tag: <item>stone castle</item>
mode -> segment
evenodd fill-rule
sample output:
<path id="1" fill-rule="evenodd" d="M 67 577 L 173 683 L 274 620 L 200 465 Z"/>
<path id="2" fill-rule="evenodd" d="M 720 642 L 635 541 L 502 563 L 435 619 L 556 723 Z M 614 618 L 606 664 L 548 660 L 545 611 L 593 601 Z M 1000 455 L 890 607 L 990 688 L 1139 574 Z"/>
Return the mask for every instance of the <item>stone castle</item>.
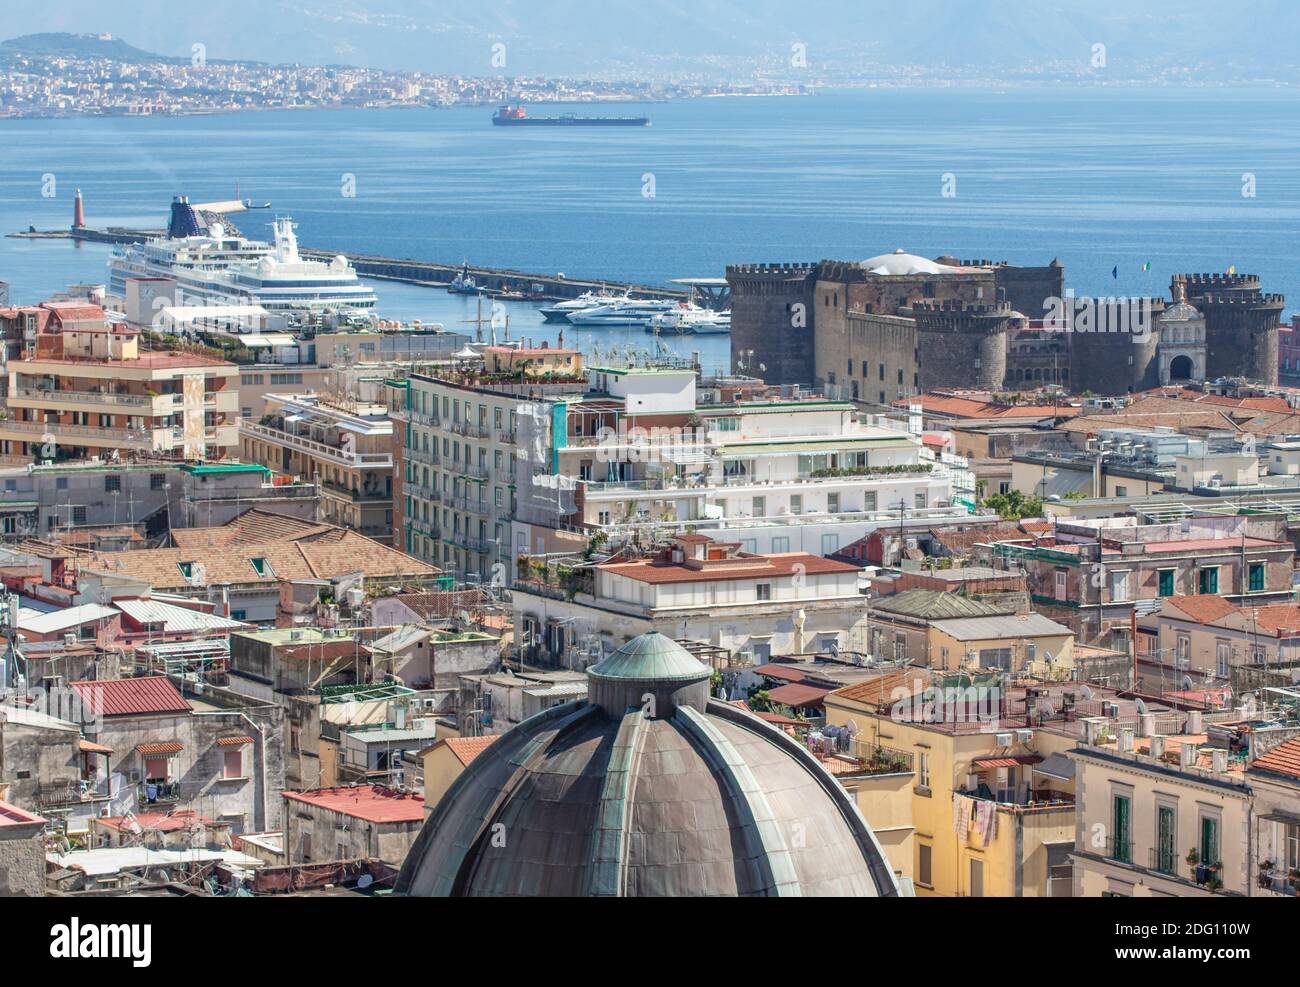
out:
<path id="1" fill-rule="evenodd" d="M 1066 296 L 1063 266 L 1055 260 L 1043 267 L 1014 267 L 1004 262 L 919 257 L 899 251 L 861 261 L 742 265 L 726 269 L 731 294 L 733 371 L 761 376 L 770 382 L 818 386 L 862 402 L 883 404 L 940 387 L 1008 391 L 1057 384 L 1073 393 L 1121 394 L 1175 381 L 1240 376 L 1268 384 L 1277 383 L 1279 322 L 1285 299 L 1262 291 L 1256 275 L 1186 274 L 1172 278 L 1171 299 L 1085 299 Z"/>

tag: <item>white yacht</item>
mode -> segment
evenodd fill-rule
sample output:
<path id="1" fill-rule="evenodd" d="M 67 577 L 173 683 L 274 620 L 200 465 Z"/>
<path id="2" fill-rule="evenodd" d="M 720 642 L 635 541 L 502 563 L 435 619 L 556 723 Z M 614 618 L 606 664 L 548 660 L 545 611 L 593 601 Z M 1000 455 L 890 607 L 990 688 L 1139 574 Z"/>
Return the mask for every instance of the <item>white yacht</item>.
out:
<path id="1" fill-rule="evenodd" d="M 685 302 L 672 309 L 652 316 L 645 330 L 656 334 L 671 335 L 725 334 L 730 332 L 730 312 L 715 312 L 690 302 Z"/>
<path id="2" fill-rule="evenodd" d="M 567 322 L 570 314 L 581 310 L 594 308 L 612 303 L 627 296 L 620 296 L 604 291 L 599 292 L 587 291 L 577 297 L 561 301 L 539 310 L 543 317 L 545 322 Z"/>
<path id="3" fill-rule="evenodd" d="M 573 325 L 586 328 L 609 326 L 619 327 L 626 326 L 646 326 L 652 317 L 670 310 L 676 303 L 670 300 L 626 299 L 621 298 L 607 304 L 579 310 L 568 314 L 568 319 Z"/>
<path id="4" fill-rule="evenodd" d="M 168 278 L 176 281 L 176 304 L 256 304 L 274 312 L 321 312 L 335 310 L 367 310 L 378 303 L 373 290 L 361 282 L 350 262 L 340 254 L 328 262 L 301 258 L 292 221 L 278 217 L 273 224 L 274 243 L 252 240 L 230 233 L 218 222 L 203 228 L 185 197 L 176 197 L 167 235 L 143 243 L 115 246 L 108 263 L 109 291 L 125 298 L 125 283 L 128 278 Z"/>

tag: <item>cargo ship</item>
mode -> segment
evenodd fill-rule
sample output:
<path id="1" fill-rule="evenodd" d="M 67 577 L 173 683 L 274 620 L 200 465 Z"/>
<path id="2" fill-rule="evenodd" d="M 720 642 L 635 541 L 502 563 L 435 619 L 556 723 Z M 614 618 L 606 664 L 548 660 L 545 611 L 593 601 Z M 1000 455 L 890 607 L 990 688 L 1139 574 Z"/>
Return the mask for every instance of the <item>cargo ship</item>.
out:
<path id="1" fill-rule="evenodd" d="M 633 126 L 646 127 L 651 125 L 648 117 L 592 117 L 567 114 L 551 117 L 530 117 L 522 105 L 506 105 L 498 108 L 492 117 L 492 123 L 497 126 Z"/>

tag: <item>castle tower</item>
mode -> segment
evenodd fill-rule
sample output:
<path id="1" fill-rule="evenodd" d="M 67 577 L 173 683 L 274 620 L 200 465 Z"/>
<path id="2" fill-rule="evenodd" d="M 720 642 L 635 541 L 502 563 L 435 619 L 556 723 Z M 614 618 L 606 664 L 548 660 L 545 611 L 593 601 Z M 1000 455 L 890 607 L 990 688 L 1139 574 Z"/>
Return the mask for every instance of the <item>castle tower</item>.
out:
<path id="1" fill-rule="evenodd" d="M 1284 295 L 1263 293 L 1257 275 L 1201 273 L 1176 275 L 1170 290 L 1184 290 L 1187 301 L 1198 309 L 1205 319 L 1206 357 L 1205 378 L 1212 379 L 1225 376 L 1240 377 L 1266 384 L 1276 384 L 1278 375 L 1278 335 L 1281 313 L 1285 304 Z M 1173 288 L 1181 281 L 1182 289 Z"/>
<path id="2" fill-rule="evenodd" d="M 913 303 L 912 312 L 916 323 L 919 379 L 919 390 L 924 391 L 937 388 L 966 388 L 986 390 L 1002 390 L 1005 381 L 1009 332 L 1014 313 L 1010 305 L 1003 302 L 984 304 L 944 301 Z"/>
<path id="3" fill-rule="evenodd" d="M 1158 379 L 1159 318 L 1167 304 L 1163 298 L 1080 298 L 1070 299 L 1073 322 L 1068 333 L 1071 370 L 1070 379 L 1072 391 L 1088 391 L 1101 395 L 1120 395 L 1156 386 Z"/>
<path id="4" fill-rule="evenodd" d="M 760 377 L 770 383 L 809 385 L 814 379 L 814 283 L 814 265 L 795 262 L 728 266 L 726 275 L 731 295 L 731 347 L 733 372 Z"/>
<path id="5" fill-rule="evenodd" d="M 75 190 L 73 229 L 80 229 L 85 227 L 84 204 L 81 190 L 79 188 Z"/>

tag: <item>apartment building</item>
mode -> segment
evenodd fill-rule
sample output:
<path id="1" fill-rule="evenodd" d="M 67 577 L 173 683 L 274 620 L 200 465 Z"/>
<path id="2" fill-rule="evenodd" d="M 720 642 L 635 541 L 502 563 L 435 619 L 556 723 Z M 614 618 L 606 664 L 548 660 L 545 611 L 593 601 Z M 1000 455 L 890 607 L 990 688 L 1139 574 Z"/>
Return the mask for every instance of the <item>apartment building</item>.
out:
<path id="1" fill-rule="evenodd" d="M 239 419 L 243 458 L 319 486 L 323 520 L 389 543 L 393 537 L 393 432 L 386 405 L 366 402 L 347 402 L 312 394 L 268 394 L 265 399 L 268 412 L 260 419 Z"/>
<path id="2" fill-rule="evenodd" d="M 107 322 L 101 309 L 91 304 L 45 303 L 56 312 L 21 359 L 8 362 L 8 416 L 0 422 L 0 453 L 12 462 L 113 457 L 130 452 L 191 461 L 224 459 L 238 449 L 238 369 L 231 364 L 194 350 L 142 350 L 138 331 Z"/>
<path id="3" fill-rule="evenodd" d="M 1225 683 L 1231 678 L 1233 669 L 1247 665 L 1269 664 L 1288 667 L 1300 659 L 1300 608 L 1291 603 L 1239 607 L 1223 597 L 1211 595 L 1170 596 L 1162 601 L 1160 609 L 1139 619 L 1139 651 L 1143 661 L 1193 676 L 1199 680 L 1212 679 Z"/>
<path id="4" fill-rule="evenodd" d="M 759 664 L 776 655 L 863 649 L 863 600 L 858 588 L 859 569 L 852 565 L 806 553 L 758 554 L 745 552 L 737 543 L 716 541 L 702 534 L 674 536 L 650 557 L 583 567 L 523 560 L 512 589 L 519 638 L 528 661 L 568 665 L 575 663 L 574 649 L 593 659 L 650 630 L 738 652 Z"/>
<path id="5" fill-rule="evenodd" d="M 1116 716 L 1135 716 L 1135 704 L 1106 689 L 1085 690 L 1073 684 L 1010 680 L 999 673 L 945 678 L 923 669 L 905 668 L 831 693 L 823 699 L 828 729 L 848 731 L 853 740 L 850 752 L 866 763 L 899 765 L 912 776 L 910 785 L 859 786 L 859 801 L 870 820 L 887 819 L 898 847 L 911 849 L 890 856 L 914 882 L 919 896 L 983 896 L 1054 897 L 1071 895 L 1071 853 L 1075 840 L 1075 770 L 1066 753 L 1078 744 L 1086 716 L 1114 711 Z"/>
<path id="6" fill-rule="evenodd" d="M 234 462 L 198 464 L 163 461 L 143 462 L 73 461 L 0 469 L 0 487 L 5 495 L 0 502 L 0 534 L 5 540 L 38 537 L 95 548 L 137 532 L 141 540 L 155 538 L 172 529 L 223 525 L 253 507 L 312 521 L 317 519 L 320 497 L 314 485 L 275 483 L 266 466 Z"/>
<path id="7" fill-rule="evenodd" d="M 1286 757 L 1300 728 L 1293 720 L 1279 727 L 1271 716 L 1241 718 L 1236 711 L 1212 714 L 1193 711 L 1141 716 L 1131 724 L 1090 720 L 1082 743 L 1068 755 L 1075 762 L 1079 808 L 1074 853 L 1074 893 L 1089 896 L 1241 896 L 1254 894 L 1259 886 L 1260 859 L 1285 862 L 1299 802 Z M 1295 894 L 1284 869 L 1269 879 L 1281 893 Z M 1262 814 L 1254 791 L 1256 786 L 1271 787 Z"/>
<path id="8" fill-rule="evenodd" d="M 771 388 L 745 378 L 698 379 L 693 367 L 588 366 L 588 388 L 580 400 L 533 413 L 532 442 L 521 451 L 518 503 L 514 526 L 515 554 L 553 554 L 582 548 L 593 537 L 608 544 L 693 531 L 724 533 L 749 552 L 833 554 L 881 524 L 965 515 L 952 499 L 952 478 L 946 466 L 925 460 L 920 440 L 885 419 L 859 420 L 852 402 L 831 401 L 790 388 Z"/>
<path id="9" fill-rule="evenodd" d="M 1183 595 L 1220 595 L 1241 607 L 1287 602 L 1292 591 L 1293 543 L 1260 534 L 1272 534 L 1265 519 L 1256 524 L 1245 514 L 1185 518 L 1173 523 L 1143 524 L 1135 517 L 1057 520 L 1050 532 L 1041 536 L 994 543 L 993 554 L 1012 561 L 1024 570 L 1035 609 L 1070 628 L 1079 640 L 1090 643 L 1103 640 L 1119 650 L 1127 649 L 1134 602 Z"/>
<path id="10" fill-rule="evenodd" d="M 585 390 L 581 353 L 559 348 L 518 349 L 492 346 L 483 348 L 481 366 L 476 362 L 435 375 L 416 372 L 394 386 L 399 396 L 393 415 L 400 441 L 401 502 L 393 512 L 400 518 L 399 547 L 462 578 L 488 583 L 495 577 L 508 581 L 512 518 L 515 512 L 517 440 L 521 409 L 563 409 L 565 400 Z"/>

